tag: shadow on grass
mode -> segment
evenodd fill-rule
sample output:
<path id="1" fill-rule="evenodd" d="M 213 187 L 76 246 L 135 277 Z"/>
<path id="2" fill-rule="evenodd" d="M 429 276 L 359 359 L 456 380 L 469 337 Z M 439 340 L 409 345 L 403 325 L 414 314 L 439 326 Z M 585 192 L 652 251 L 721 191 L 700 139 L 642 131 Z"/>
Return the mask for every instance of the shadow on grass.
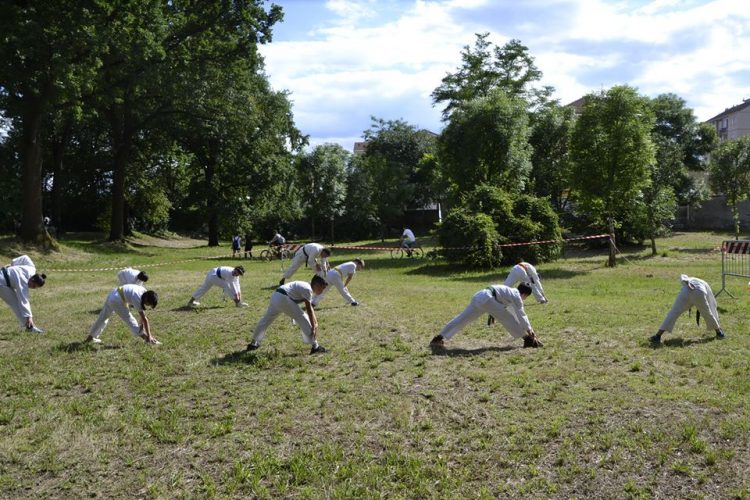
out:
<path id="1" fill-rule="evenodd" d="M 429 346 L 433 355 L 438 356 L 459 357 L 474 356 L 482 354 L 486 352 L 508 352 L 522 348 L 518 346 L 492 346 L 473 349 L 453 348 L 448 348 L 437 346 Z"/>
<path id="2" fill-rule="evenodd" d="M 206 306 L 200 305 L 202 306 L 193 306 L 183 305 L 171 309 L 171 311 L 180 312 L 186 312 L 190 311 L 197 312 L 205 311 L 217 309 L 222 309 L 226 307 L 222 305 Z"/>
<path id="3" fill-rule="evenodd" d="M 214 358 L 211 362 L 212 365 L 234 365 L 238 364 L 245 365 L 254 365 L 259 363 L 263 357 L 257 352 L 250 352 L 246 350 L 239 351 L 236 351 L 225 355 L 219 358 Z"/>
<path id="4" fill-rule="evenodd" d="M 666 347 L 672 348 L 677 347 L 681 348 L 688 347 L 693 345 L 697 345 L 709 343 L 718 339 L 714 336 L 709 337 L 705 337 L 689 339 L 675 338 L 664 340 L 660 343 L 656 344 L 649 342 L 649 347 L 654 349 L 658 349 L 663 347 L 668 348 Z"/>
<path id="5" fill-rule="evenodd" d="M 119 345 L 101 344 L 94 344 L 90 342 L 78 341 L 77 342 L 65 343 L 61 343 L 51 349 L 54 352 L 64 352 L 68 353 L 81 352 L 95 352 L 101 350 L 117 350 L 123 347 Z"/>

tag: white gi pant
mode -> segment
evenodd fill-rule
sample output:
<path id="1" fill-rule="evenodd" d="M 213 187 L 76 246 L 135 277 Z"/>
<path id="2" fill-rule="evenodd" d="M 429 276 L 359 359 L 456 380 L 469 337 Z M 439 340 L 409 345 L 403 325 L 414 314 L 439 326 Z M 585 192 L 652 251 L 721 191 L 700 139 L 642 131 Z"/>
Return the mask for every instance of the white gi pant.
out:
<path id="1" fill-rule="evenodd" d="M 671 309 L 660 327 L 660 330 L 671 332 L 679 316 L 689 309 L 690 307 L 695 306 L 703 318 L 707 329 L 716 330 L 720 328 L 718 318 L 717 304 L 715 298 L 709 285 L 706 283 L 707 290 L 705 292 L 699 289 L 690 289 L 687 283 L 683 283 L 682 288 L 677 297 Z"/>
<path id="2" fill-rule="evenodd" d="M 543 293 L 538 282 L 532 284 L 530 281 L 530 277 L 524 269 L 514 266 L 503 284 L 510 287 L 516 286 L 519 283 L 527 283 L 531 288 L 533 294 L 538 303 L 542 303 L 546 301 L 546 298 Z"/>
<path id="3" fill-rule="evenodd" d="M 225 295 L 233 299 L 235 298 L 235 296 L 230 283 L 223 279 L 217 276 L 215 270 L 210 270 L 207 274 L 203 284 L 192 294 L 192 298 L 197 300 L 203 296 L 211 287 L 215 286 L 223 289 Z"/>
<path id="4" fill-rule="evenodd" d="M 13 289 L 8 287 L 4 285 L 0 285 L 0 298 L 7 303 L 16 316 L 21 326 L 26 327 L 26 317 L 24 316 L 24 312 L 20 306 L 18 297 Z M 0 276 L 0 280 L 3 280 L 2 276 Z"/>
<path id="5" fill-rule="evenodd" d="M 513 338 L 521 338 L 526 335 L 526 331 L 514 312 L 509 310 L 501 303 L 494 298 L 490 290 L 485 289 L 475 293 L 467 307 L 458 315 L 451 320 L 442 330 L 439 334 L 446 340 L 451 338 L 471 322 L 477 319 L 485 313 L 492 315 L 495 319 L 501 323 Z"/>
<path id="6" fill-rule="evenodd" d="M 282 276 L 285 280 L 290 278 L 309 258 L 305 255 L 301 247 L 294 255 L 289 265 Z M 312 272 L 315 272 L 314 268 Z"/>
<path id="7" fill-rule="evenodd" d="M 89 335 L 93 338 L 98 338 L 106 327 L 113 312 L 117 314 L 126 324 L 134 336 L 139 336 L 141 333 L 141 328 L 134 316 L 131 314 L 127 305 L 123 300 L 116 288 L 108 296 L 102 310 L 94 324 L 91 328 Z"/>
<path id="8" fill-rule="evenodd" d="M 312 327 L 306 311 L 303 311 L 300 306 L 287 296 L 277 292 L 274 292 L 271 297 L 269 306 L 265 314 L 257 324 L 254 333 L 252 341 L 258 344 L 264 339 L 267 329 L 280 314 L 283 313 L 291 317 L 297 324 L 300 328 L 303 342 L 307 344 L 314 344 L 314 340 L 312 336 Z"/>
<path id="9" fill-rule="evenodd" d="M 356 302 L 345 285 L 341 274 L 335 270 L 331 270 L 326 274 L 325 278 L 329 286 L 324 289 L 322 293 L 313 297 L 312 304 L 316 306 L 320 303 L 332 285 L 336 287 L 343 298 L 350 304 Z"/>

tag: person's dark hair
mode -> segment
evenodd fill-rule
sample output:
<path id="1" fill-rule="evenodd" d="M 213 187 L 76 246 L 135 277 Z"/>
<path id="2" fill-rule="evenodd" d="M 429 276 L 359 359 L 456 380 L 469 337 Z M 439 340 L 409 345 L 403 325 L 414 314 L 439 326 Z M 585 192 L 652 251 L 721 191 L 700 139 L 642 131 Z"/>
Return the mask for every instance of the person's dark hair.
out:
<path id="1" fill-rule="evenodd" d="M 29 282 L 35 283 L 37 286 L 42 287 L 45 283 L 46 278 L 46 274 L 38 274 L 38 273 L 33 275 L 33 276 L 29 278 Z"/>
<path id="2" fill-rule="evenodd" d="M 327 257 L 331 255 L 332 253 L 331 249 L 326 247 L 327 248 L 323 248 L 320 252 L 321 255 L 323 255 L 323 253 L 327 254 L 323 257 Z"/>
<path id="3" fill-rule="evenodd" d="M 149 278 L 147 274 L 145 272 L 141 271 L 142 272 L 139 272 L 136 278 L 141 281 L 143 282 L 147 282 Z"/>
<path id="4" fill-rule="evenodd" d="M 532 289 L 528 284 L 524 283 L 520 283 L 517 288 L 520 294 L 531 295 L 532 293 Z"/>
<path id="5" fill-rule="evenodd" d="M 314 275 L 311 281 L 311 286 L 320 285 L 324 286 L 324 287 L 328 285 L 328 284 L 323 278 L 318 275 Z"/>
<path id="6" fill-rule="evenodd" d="M 244 267 L 240 265 L 240 266 L 235 267 L 234 270 L 237 274 L 241 276 L 244 275 L 245 271 Z"/>
<path id="7" fill-rule="evenodd" d="M 141 298 L 141 307 L 144 311 L 147 305 L 153 309 L 157 306 L 158 302 L 158 296 L 156 292 L 152 290 L 147 290 L 149 291 L 144 292 Z"/>
<path id="8" fill-rule="evenodd" d="M 363 268 L 365 267 L 365 263 L 363 259 L 359 258 L 356 258 L 352 261 L 356 264 Z"/>

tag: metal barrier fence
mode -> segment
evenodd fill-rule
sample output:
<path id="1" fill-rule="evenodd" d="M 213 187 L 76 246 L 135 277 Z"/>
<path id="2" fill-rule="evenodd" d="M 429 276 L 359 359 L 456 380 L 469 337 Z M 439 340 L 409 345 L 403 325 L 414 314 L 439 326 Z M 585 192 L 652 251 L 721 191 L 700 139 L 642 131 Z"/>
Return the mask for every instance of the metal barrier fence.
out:
<path id="1" fill-rule="evenodd" d="M 722 254 L 722 287 L 716 295 L 717 296 L 725 291 L 730 297 L 735 298 L 726 288 L 726 277 L 730 276 L 750 278 L 750 240 L 726 240 L 722 242 L 721 250 Z"/>

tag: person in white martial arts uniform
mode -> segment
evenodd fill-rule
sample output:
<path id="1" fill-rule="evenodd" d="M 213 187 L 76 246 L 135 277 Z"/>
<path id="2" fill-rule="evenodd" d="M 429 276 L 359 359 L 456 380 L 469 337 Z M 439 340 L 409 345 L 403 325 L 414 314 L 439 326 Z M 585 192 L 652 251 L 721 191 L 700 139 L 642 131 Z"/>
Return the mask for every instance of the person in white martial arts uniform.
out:
<path id="1" fill-rule="evenodd" d="M 282 278 L 279 283 L 280 286 L 284 284 L 286 280 L 290 278 L 304 263 L 314 271 L 318 275 L 324 278 L 330 267 L 327 260 L 331 254 L 331 250 L 323 245 L 316 243 L 308 243 L 298 249 L 291 261 Z"/>
<path id="2" fill-rule="evenodd" d="M 702 314 L 707 329 L 714 330 L 718 339 L 724 339 L 725 335 L 719 324 L 717 305 L 714 295 L 709 284 L 705 281 L 697 278 L 684 275 L 680 275 L 681 289 L 672 307 L 655 335 L 649 338 L 652 343 L 657 344 L 661 343 L 661 337 L 664 332 L 671 332 L 678 317 L 693 306 L 697 308 L 696 319 L 697 323 Z"/>
<path id="3" fill-rule="evenodd" d="M 8 266 L 2 267 L 0 277 L 0 298 L 8 304 L 16 316 L 20 325 L 28 331 L 38 333 L 44 332 L 34 324 L 29 295 L 29 290 L 45 286 L 46 274 L 37 274 L 34 262 L 25 254 L 12 260 Z"/>
<path id="4" fill-rule="evenodd" d="M 241 300 L 241 291 L 239 277 L 243 275 L 245 271 L 243 266 L 238 266 L 233 268 L 228 266 L 222 266 L 209 270 L 203 283 L 192 295 L 187 305 L 190 307 L 201 305 L 198 301 L 211 287 L 215 286 L 223 289 L 225 295 L 233 299 L 237 307 L 246 307 L 249 305 Z"/>
<path id="5" fill-rule="evenodd" d="M 147 282 L 149 278 L 146 273 L 137 269 L 132 268 L 128 267 L 119 271 L 117 275 L 118 279 L 120 285 L 133 284 L 139 285 L 143 286 L 145 282 Z"/>
<path id="6" fill-rule="evenodd" d="M 516 285 L 519 283 L 527 283 L 531 288 L 533 294 L 538 303 L 543 304 L 548 303 L 548 299 L 545 296 L 540 277 L 535 267 L 531 264 L 522 261 L 513 267 L 510 272 L 504 283 L 504 285 L 511 287 Z"/>
<path id="7" fill-rule="evenodd" d="M 345 301 L 353 306 L 358 306 L 359 304 L 352 296 L 348 289 L 348 285 L 356 272 L 363 269 L 365 266 L 364 260 L 357 258 L 352 261 L 346 262 L 331 269 L 326 273 L 325 279 L 329 286 L 320 294 L 314 296 L 312 300 L 312 304 L 315 308 L 322 301 L 326 294 L 330 289 L 332 285 L 336 287 Z"/>
<path id="8" fill-rule="evenodd" d="M 106 327 L 112 313 L 116 313 L 126 324 L 134 336 L 142 338 L 147 344 L 158 345 L 162 344 L 151 334 L 150 324 L 146 314 L 146 307 L 153 309 L 157 306 L 158 298 L 156 292 L 146 290 L 142 285 L 128 284 L 113 289 L 109 294 L 97 319 L 91 328 L 85 342 L 101 343 L 100 335 Z M 139 314 L 141 320 L 140 324 L 130 312 L 129 307 L 134 308 Z"/>
<path id="9" fill-rule="evenodd" d="M 311 303 L 313 294 L 321 294 L 327 286 L 326 280 L 315 274 L 309 284 L 303 281 L 294 281 L 280 287 L 272 294 L 269 306 L 265 314 L 257 324 L 251 341 L 247 347 L 248 352 L 258 349 L 265 336 L 267 329 L 281 313 L 288 315 L 300 327 L 303 342 L 311 345 L 310 354 L 323 353 L 327 351 L 324 347 L 319 344 L 317 339 L 318 325 L 314 310 Z M 304 304 L 305 310 L 300 309 L 299 304 Z"/>
<path id="10" fill-rule="evenodd" d="M 416 245 L 416 238 L 412 230 L 408 228 L 404 227 L 400 240 L 400 246 L 406 249 L 408 257 L 411 257 L 412 253 L 411 248 Z"/>
<path id="11" fill-rule="evenodd" d="M 532 294 L 531 288 L 525 284 L 520 284 L 517 289 L 502 285 L 492 285 L 474 294 L 468 306 L 458 315 L 451 320 L 431 342 L 432 346 L 444 346 L 444 342 L 450 339 L 471 322 L 480 317 L 483 313 L 487 313 L 498 320 L 514 338 L 520 338 L 524 340 L 524 347 L 539 347 L 543 345 L 537 338 L 524 309 L 523 301 Z"/>

